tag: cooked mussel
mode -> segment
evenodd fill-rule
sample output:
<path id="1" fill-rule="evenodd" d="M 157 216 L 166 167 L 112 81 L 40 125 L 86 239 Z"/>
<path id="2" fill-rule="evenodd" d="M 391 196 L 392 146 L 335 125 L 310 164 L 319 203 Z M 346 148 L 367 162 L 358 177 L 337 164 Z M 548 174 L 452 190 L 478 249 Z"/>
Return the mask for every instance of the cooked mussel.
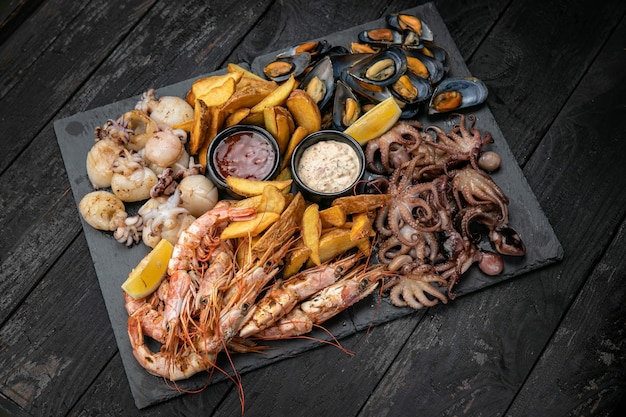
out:
<path id="1" fill-rule="evenodd" d="M 311 55 L 307 52 L 303 52 L 296 55 L 283 56 L 281 57 L 277 56 L 275 60 L 269 63 L 265 66 L 263 71 L 266 77 L 271 80 L 277 82 L 282 82 L 288 79 L 293 74 L 296 78 L 305 71 L 311 62 Z"/>
<path id="2" fill-rule="evenodd" d="M 335 87 L 335 93 L 333 107 L 333 125 L 335 129 L 343 131 L 360 117 L 362 111 L 359 99 L 348 85 L 342 81 L 338 80 Z"/>
<path id="3" fill-rule="evenodd" d="M 326 56 L 316 63 L 313 67 L 303 78 L 300 85 L 300 88 L 306 91 L 314 100 L 320 109 L 323 109 L 330 100 L 334 91 L 334 85 L 333 66 L 330 57 Z"/>
<path id="4" fill-rule="evenodd" d="M 388 25 L 395 30 L 401 33 L 403 33 L 408 30 L 414 33 L 419 37 L 420 41 L 432 41 L 434 38 L 433 33 L 427 24 L 421 19 L 415 16 L 406 14 L 396 13 L 398 14 L 391 14 L 386 16 L 386 20 Z"/>
<path id="5" fill-rule="evenodd" d="M 427 100 L 431 95 L 432 91 L 432 87 L 429 81 L 419 77 L 408 71 L 395 82 L 391 86 L 390 90 L 395 97 L 406 104 L 415 104 Z"/>
<path id="6" fill-rule="evenodd" d="M 399 45 L 402 43 L 403 37 L 402 33 L 396 30 L 388 28 L 374 28 L 376 29 L 364 30 L 358 34 L 358 38 L 359 42 L 378 47 L 383 47 L 391 45 Z"/>
<path id="7" fill-rule="evenodd" d="M 428 80 L 430 83 L 435 84 L 442 80 L 446 71 L 442 62 L 430 56 L 424 54 L 419 50 L 406 50 L 405 52 L 407 63 L 407 70 L 417 76 L 424 79 Z"/>
<path id="8" fill-rule="evenodd" d="M 324 40 L 319 40 L 315 41 L 312 41 L 301 43 L 290 48 L 288 50 L 277 55 L 277 58 L 283 58 L 287 57 L 301 54 L 306 53 L 310 54 L 312 60 L 316 60 L 318 57 L 322 57 L 331 50 L 332 46 L 328 41 Z"/>
<path id="9" fill-rule="evenodd" d="M 474 77 L 457 77 L 453 78 L 445 78 L 436 88 L 432 95 L 429 105 L 429 114 L 433 114 L 446 112 L 481 104 L 486 100 L 488 93 L 487 87 L 484 82 Z"/>
<path id="10" fill-rule="evenodd" d="M 387 86 L 393 84 L 401 76 L 405 73 L 407 66 L 406 56 L 404 51 L 399 47 L 393 46 L 382 50 L 359 61 L 346 70 L 361 83 L 365 83 L 382 86 Z"/>

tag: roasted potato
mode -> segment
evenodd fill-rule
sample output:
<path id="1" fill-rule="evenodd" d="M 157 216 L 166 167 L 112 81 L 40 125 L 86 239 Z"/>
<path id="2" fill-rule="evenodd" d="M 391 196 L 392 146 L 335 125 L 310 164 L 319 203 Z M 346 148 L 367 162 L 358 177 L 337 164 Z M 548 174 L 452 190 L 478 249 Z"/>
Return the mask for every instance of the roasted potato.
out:
<path id="1" fill-rule="evenodd" d="M 258 113 L 263 112 L 264 108 L 271 107 L 280 106 L 284 104 L 294 88 L 295 88 L 296 82 L 293 74 L 289 79 L 281 84 L 273 91 L 269 94 L 260 102 L 251 109 L 251 113 Z"/>
<path id="2" fill-rule="evenodd" d="M 289 140 L 287 148 L 283 156 L 283 161 L 281 164 L 281 171 L 289 167 L 291 157 L 295 148 L 309 133 L 307 129 L 299 125 L 294 131 Z"/>
<path id="3" fill-rule="evenodd" d="M 271 226 L 260 238 L 253 246 L 253 251 L 256 253 L 261 253 L 267 251 L 270 245 L 278 239 L 284 239 L 284 236 L 294 234 L 300 227 L 301 220 L 305 209 L 306 203 L 301 193 L 297 193 L 289 204 L 280 216 L 280 219 Z"/>
<path id="4" fill-rule="evenodd" d="M 232 176 L 228 176 L 225 180 L 230 189 L 237 194 L 242 196 L 249 197 L 262 194 L 265 186 L 270 185 L 275 187 L 282 191 L 290 186 L 293 180 L 273 181 L 265 181 L 241 178 Z"/>
<path id="5" fill-rule="evenodd" d="M 243 76 L 244 72 L 231 72 L 222 75 L 218 75 L 201 78 L 193 82 L 191 87 L 186 96 L 186 101 L 193 106 L 197 97 L 205 96 L 205 95 L 214 88 L 220 86 L 228 80 L 231 79 L 235 81 L 235 83 L 239 82 Z"/>
<path id="6" fill-rule="evenodd" d="M 285 208 L 286 204 L 286 199 L 284 194 L 276 187 L 272 185 L 266 185 L 263 190 L 259 203 L 257 207 L 257 211 L 266 212 L 273 212 L 279 214 L 281 214 Z"/>
<path id="7" fill-rule="evenodd" d="M 313 133 L 319 131 L 321 128 L 321 113 L 317 105 L 310 95 L 303 90 L 298 89 L 293 90 L 286 101 L 286 105 L 293 117 L 297 125 L 306 128 L 309 133 Z"/>
<path id="8" fill-rule="evenodd" d="M 341 205 L 337 205 L 326 208 L 320 211 L 320 218 L 322 223 L 322 227 L 326 228 L 329 227 L 339 227 L 343 226 L 346 222 L 346 215 L 345 211 Z"/>
<path id="9" fill-rule="evenodd" d="M 280 214 L 271 212 L 258 212 L 254 218 L 250 220 L 234 221 L 228 224 L 219 237 L 224 240 L 238 238 L 256 236 L 265 230 L 280 218 Z"/>
<path id="10" fill-rule="evenodd" d="M 311 253 L 311 249 L 303 245 L 301 245 L 296 247 L 288 253 L 283 270 L 283 278 L 287 278 L 297 273 L 306 262 L 309 258 Z"/>
<path id="11" fill-rule="evenodd" d="M 319 215 L 319 206 L 316 204 L 311 204 L 305 209 L 302 220 L 302 237 L 304 245 L 311 250 L 310 258 L 314 265 L 320 265 L 321 262 L 320 257 L 320 239 L 322 227 Z"/>
<path id="12" fill-rule="evenodd" d="M 331 206 L 341 206 L 344 210 L 346 214 L 361 213 L 375 210 L 382 207 L 387 203 L 389 196 L 384 194 L 359 194 L 361 195 L 341 197 L 334 200 L 331 204 Z"/>

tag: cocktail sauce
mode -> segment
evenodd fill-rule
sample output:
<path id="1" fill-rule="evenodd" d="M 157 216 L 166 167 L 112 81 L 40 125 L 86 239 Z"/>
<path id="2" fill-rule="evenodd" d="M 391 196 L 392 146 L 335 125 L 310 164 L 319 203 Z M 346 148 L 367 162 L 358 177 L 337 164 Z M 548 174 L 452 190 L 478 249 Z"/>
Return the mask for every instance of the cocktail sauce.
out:
<path id="1" fill-rule="evenodd" d="M 243 178 L 260 180 L 267 179 L 268 175 L 272 172 L 275 162 L 277 156 L 272 146 L 266 138 L 253 131 L 242 131 L 234 133 L 219 144 L 216 148 L 213 156 L 214 164 L 218 172 L 224 179 L 229 176 L 233 176 Z"/>

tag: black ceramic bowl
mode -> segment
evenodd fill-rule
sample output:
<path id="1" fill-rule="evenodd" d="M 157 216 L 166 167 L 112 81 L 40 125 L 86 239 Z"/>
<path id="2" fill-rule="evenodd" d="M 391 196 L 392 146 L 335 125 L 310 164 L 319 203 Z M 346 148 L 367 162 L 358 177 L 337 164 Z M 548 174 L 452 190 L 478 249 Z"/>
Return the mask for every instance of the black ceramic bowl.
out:
<path id="1" fill-rule="evenodd" d="M 225 129 L 216 135 L 209 146 L 206 159 L 207 163 L 205 175 L 215 184 L 218 189 L 228 192 L 232 197 L 241 197 L 234 194 L 228 187 L 225 180 L 229 176 L 261 180 L 268 180 L 276 174 L 280 166 L 278 144 L 272 135 L 264 129 L 253 125 L 236 125 Z"/>
<path id="2" fill-rule="evenodd" d="M 314 133 L 303 139 L 293 152 L 290 163 L 293 180 L 298 190 L 302 192 L 307 200 L 319 203 L 329 203 L 336 198 L 353 194 L 356 185 L 363 177 L 365 170 L 365 154 L 360 144 L 350 136 L 338 131 L 330 130 L 323 130 Z M 305 174 L 305 168 L 301 167 L 304 153 L 315 145 L 319 148 L 321 156 L 327 160 L 315 167 L 315 173 Z M 354 151 L 356 160 L 354 164 L 345 158 L 348 152 L 336 149 L 332 142 L 324 147 L 324 142 L 334 141 L 348 145 L 350 149 Z M 344 177 L 340 186 L 340 180 L 335 180 L 337 173 L 337 166 L 341 166 L 340 171 L 353 171 L 355 180 L 348 182 Z"/>

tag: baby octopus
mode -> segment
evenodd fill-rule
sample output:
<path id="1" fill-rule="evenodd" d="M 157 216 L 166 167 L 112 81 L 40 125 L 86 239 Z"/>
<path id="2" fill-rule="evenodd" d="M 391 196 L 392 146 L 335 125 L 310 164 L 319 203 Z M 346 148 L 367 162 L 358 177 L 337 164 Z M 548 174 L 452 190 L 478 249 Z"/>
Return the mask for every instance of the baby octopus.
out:
<path id="1" fill-rule="evenodd" d="M 424 130 L 419 123 L 400 122 L 389 132 L 367 148 L 368 167 L 381 167 L 381 173 L 390 168 L 391 174 L 388 179 L 378 180 L 377 184 L 389 195 L 388 204 L 378 211 L 375 224 L 380 239 L 378 243 L 378 260 L 398 277 L 388 282 L 387 288 L 391 287 L 390 299 L 395 305 L 419 308 L 446 302 L 456 296 L 453 290 L 463 275 L 474 263 L 486 275 L 499 275 L 505 266 L 501 255 L 520 256 L 525 255 L 525 247 L 520 236 L 509 226 L 508 199 L 504 192 L 482 168 L 478 162 L 482 149 L 493 140 L 489 132 L 483 133 L 474 127 L 476 119 L 472 116 L 457 115 L 461 120 L 448 133 L 439 127 L 430 126 Z M 481 229 L 485 229 L 495 251 L 483 249 L 479 244 L 482 237 Z M 425 131 L 435 131 L 435 136 L 428 135 Z M 403 156 L 393 159 L 391 153 Z M 379 162 L 378 157 L 389 158 Z"/>

